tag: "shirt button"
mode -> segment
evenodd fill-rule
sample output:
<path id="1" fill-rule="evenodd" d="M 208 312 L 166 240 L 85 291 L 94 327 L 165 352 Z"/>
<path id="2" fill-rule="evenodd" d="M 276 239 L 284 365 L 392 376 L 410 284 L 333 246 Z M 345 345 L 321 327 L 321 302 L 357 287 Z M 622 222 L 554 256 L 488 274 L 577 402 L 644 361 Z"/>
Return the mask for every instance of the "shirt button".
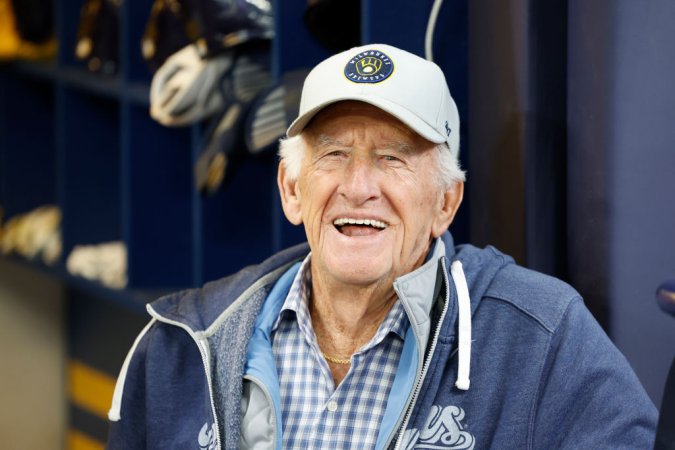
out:
<path id="1" fill-rule="evenodd" d="M 336 402 L 332 400 L 327 403 L 327 407 L 328 411 L 333 412 L 335 412 L 338 408 L 337 402 Z"/>

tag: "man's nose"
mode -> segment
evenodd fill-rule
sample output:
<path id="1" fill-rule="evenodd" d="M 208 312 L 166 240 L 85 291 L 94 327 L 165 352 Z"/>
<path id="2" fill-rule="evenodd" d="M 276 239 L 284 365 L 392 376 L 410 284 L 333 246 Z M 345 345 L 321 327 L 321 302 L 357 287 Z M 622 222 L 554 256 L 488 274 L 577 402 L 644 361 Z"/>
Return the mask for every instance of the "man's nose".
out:
<path id="1" fill-rule="evenodd" d="M 379 175 L 373 162 L 368 157 L 354 157 L 345 168 L 343 180 L 338 190 L 339 193 L 349 200 L 352 205 L 360 205 L 370 200 L 378 198 L 380 194 L 379 183 Z"/>

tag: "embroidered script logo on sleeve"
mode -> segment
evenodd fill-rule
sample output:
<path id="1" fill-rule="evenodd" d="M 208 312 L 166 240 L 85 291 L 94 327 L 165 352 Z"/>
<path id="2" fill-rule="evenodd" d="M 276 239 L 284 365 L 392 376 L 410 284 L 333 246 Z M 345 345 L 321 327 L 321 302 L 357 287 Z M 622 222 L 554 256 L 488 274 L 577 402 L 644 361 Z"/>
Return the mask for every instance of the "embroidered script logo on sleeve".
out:
<path id="1" fill-rule="evenodd" d="M 214 430 L 214 424 L 209 425 L 208 423 L 205 423 L 201 429 L 198 436 L 198 442 L 200 450 L 216 450 L 216 438 Z"/>
<path id="2" fill-rule="evenodd" d="M 442 407 L 434 405 L 431 410 L 426 422 L 423 428 L 419 430 L 415 429 L 409 429 L 405 431 L 403 439 L 404 449 L 409 450 L 417 449 L 434 450 L 473 450 L 475 445 L 475 440 L 474 436 L 465 430 L 461 422 L 464 419 L 465 413 L 463 409 L 455 406 Z"/>

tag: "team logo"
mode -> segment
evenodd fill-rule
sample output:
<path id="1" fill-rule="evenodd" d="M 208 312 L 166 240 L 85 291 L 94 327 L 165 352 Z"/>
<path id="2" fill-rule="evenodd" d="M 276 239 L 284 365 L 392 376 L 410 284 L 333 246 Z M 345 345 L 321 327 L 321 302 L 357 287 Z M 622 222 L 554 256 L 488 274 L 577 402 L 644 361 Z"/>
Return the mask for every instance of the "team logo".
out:
<path id="1" fill-rule="evenodd" d="M 378 83 L 388 78 L 394 72 L 394 65 L 391 59 L 385 54 L 377 50 L 369 50 L 360 53 L 351 58 L 345 67 L 344 74 L 350 81 L 358 83 Z"/>
<path id="2" fill-rule="evenodd" d="M 454 406 L 441 407 L 433 404 L 425 424 L 421 429 L 409 429 L 405 431 L 403 438 L 403 444 L 402 448 L 406 450 L 473 450 L 476 444 L 474 436 L 468 432 L 462 422 L 465 417 L 465 413 L 462 408 Z"/>
<path id="3" fill-rule="evenodd" d="M 208 422 L 204 424 L 199 433 L 198 438 L 199 450 L 215 450 L 217 446 L 215 430 L 215 423 L 209 425 Z"/>

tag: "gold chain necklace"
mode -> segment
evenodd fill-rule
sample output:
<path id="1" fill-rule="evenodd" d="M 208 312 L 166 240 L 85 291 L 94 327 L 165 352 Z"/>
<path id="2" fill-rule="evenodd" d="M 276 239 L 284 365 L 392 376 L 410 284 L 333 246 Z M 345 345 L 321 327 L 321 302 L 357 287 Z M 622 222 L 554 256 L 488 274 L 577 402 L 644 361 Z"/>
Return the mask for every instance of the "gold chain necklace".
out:
<path id="1" fill-rule="evenodd" d="M 337 364 L 343 365 L 347 365 L 351 364 L 351 360 L 349 359 L 343 359 L 337 358 L 330 356 L 325 353 L 321 352 L 327 361 Z"/>

